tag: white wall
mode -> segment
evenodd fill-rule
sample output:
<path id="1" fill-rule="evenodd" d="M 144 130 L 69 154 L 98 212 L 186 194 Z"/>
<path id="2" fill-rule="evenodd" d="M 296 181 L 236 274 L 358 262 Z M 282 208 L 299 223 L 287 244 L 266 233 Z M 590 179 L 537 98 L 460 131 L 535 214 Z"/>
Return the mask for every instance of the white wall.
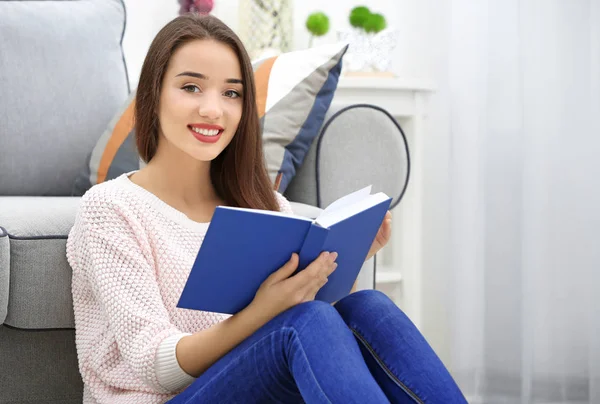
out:
<path id="1" fill-rule="evenodd" d="M 124 38 L 123 39 L 123 47 L 132 89 L 136 87 L 139 78 L 139 74 L 147 51 L 155 35 L 166 23 L 174 18 L 178 15 L 179 8 L 179 4 L 177 0 L 162 0 L 158 1 L 136 0 L 124 0 L 127 12 L 127 24 Z"/>
<path id="2" fill-rule="evenodd" d="M 330 34 L 316 40 L 314 44 L 334 42 L 336 38 L 335 31 L 349 27 L 348 16 L 351 9 L 358 5 L 367 5 L 372 11 L 384 14 L 390 27 L 396 27 L 399 31 L 399 42 L 394 55 L 391 70 L 399 75 L 408 77 L 431 78 L 434 70 L 430 12 L 434 0 L 333 0 L 326 2 L 319 0 L 295 0 L 294 5 L 294 41 L 296 49 L 307 48 L 309 35 L 304 25 L 307 16 L 314 11 L 324 11 L 330 18 Z M 148 48 L 154 36 L 167 22 L 178 15 L 179 5 L 177 0 L 148 1 L 144 0 L 125 0 L 128 16 L 127 28 L 124 40 L 124 49 L 132 86 L 137 84 L 141 67 Z M 239 15 L 238 10 L 239 0 L 215 0 L 215 7 L 212 14 L 220 18 L 234 30 L 238 27 Z"/>

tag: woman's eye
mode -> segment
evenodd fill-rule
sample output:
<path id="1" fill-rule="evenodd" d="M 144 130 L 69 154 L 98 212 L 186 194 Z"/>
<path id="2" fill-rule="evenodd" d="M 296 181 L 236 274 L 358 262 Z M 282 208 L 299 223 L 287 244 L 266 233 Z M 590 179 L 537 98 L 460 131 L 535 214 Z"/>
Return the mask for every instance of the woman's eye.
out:
<path id="1" fill-rule="evenodd" d="M 238 91 L 233 90 L 229 90 L 225 92 L 224 95 L 229 98 L 238 98 L 242 96 L 237 92 Z"/>
<path id="2" fill-rule="evenodd" d="M 193 93 L 200 92 L 200 88 L 195 85 L 186 85 L 188 86 L 184 86 L 182 89 L 188 92 Z"/>

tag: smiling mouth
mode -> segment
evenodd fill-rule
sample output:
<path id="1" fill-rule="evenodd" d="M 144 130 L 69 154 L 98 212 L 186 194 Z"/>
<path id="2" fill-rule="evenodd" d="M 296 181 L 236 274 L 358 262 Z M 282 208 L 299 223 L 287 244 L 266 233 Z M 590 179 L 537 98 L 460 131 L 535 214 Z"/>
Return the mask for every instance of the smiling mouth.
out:
<path id="1" fill-rule="evenodd" d="M 207 128 L 202 128 L 194 127 L 188 124 L 188 128 L 195 139 L 203 143 L 211 144 L 219 141 L 220 137 L 223 132 L 223 129 Z"/>
<path id="2" fill-rule="evenodd" d="M 188 126 L 192 131 L 203 136 L 211 137 L 218 136 L 222 131 L 223 130 L 215 129 L 211 129 L 197 128 L 190 126 Z"/>

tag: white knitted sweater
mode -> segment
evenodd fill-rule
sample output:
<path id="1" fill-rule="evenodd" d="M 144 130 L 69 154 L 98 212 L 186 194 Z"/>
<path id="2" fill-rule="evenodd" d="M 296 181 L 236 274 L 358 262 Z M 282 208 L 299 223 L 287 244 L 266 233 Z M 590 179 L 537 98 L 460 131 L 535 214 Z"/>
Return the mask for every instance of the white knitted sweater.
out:
<path id="1" fill-rule="evenodd" d="M 83 196 L 76 220 L 67 240 L 67 259 L 73 270 L 72 288 L 76 330 L 76 343 L 80 370 L 84 383 L 84 403 L 121 403 L 150 404 L 166 402 L 192 380 L 182 384 L 186 376 L 179 367 L 175 357 L 175 344 L 183 335 L 206 329 L 227 317 L 220 314 L 180 309 L 176 305 L 209 224 L 195 222 L 154 195 L 130 181 L 127 173 L 113 180 L 94 186 Z M 276 193 L 282 211 L 291 213 L 291 207 L 284 197 Z"/>

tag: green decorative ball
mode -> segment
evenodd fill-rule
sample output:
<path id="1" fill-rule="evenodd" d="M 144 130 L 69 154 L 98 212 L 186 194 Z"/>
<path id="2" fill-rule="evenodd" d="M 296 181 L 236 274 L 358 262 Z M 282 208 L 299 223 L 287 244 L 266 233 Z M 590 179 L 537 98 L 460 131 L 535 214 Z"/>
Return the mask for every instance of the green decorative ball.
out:
<path id="1" fill-rule="evenodd" d="M 349 19 L 352 26 L 356 28 L 360 28 L 364 27 L 364 24 L 368 18 L 371 14 L 370 10 L 364 6 L 359 6 L 352 9 L 350 15 Z"/>
<path id="2" fill-rule="evenodd" d="M 363 26 L 366 32 L 373 33 L 377 33 L 385 29 L 387 25 L 386 21 L 384 16 L 380 14 L 370 14 L 365 22 Z"/>
<path id="3" fill-rule="evenodd" d="M 309 15 L 306 21 L 306 28 L 315 36 L 322 36 L 326 34 L 329 30 L 329 19 L 326 14 L 320 12 L 316 12 L 310 15 Z"/>

